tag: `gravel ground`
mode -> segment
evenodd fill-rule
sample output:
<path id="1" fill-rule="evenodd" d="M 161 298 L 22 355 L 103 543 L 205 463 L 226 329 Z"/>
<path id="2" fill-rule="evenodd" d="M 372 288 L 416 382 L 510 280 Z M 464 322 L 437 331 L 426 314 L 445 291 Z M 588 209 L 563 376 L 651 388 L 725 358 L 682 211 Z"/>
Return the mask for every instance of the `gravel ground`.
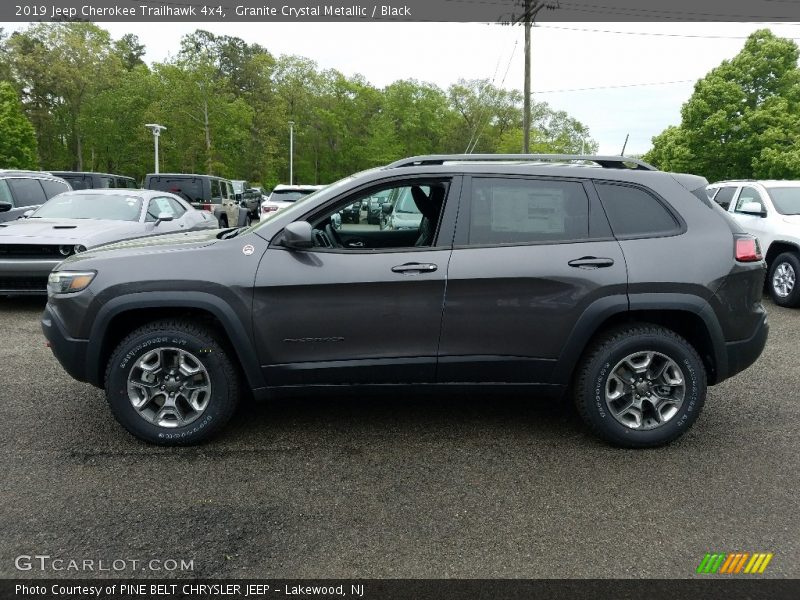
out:
<path id="1" fill-rule="evenodd" d="M 448 396 L 304 398 L 246 405 L 220 437 L 200 448 L 168 449 L 147 446 L 120 429 L 107 409 L 101 391 L 69 379 L 45 346 L 38 322 L 43 300 L 0 299 L 0 419 L 2 423 L 0 483 L 0 577 L 81 576 L 73 572 L 16 571 L 15 556 L 39 554 L 75 560 L 193 560 L 193 571 L 179 576 L 294 578 L 690 577 L 706 552 L 762 551 L 776 553 L 765 576 L 800 578 L 800 457 L 799 448 L 800 312 L 778 308 L 766 299 L 772 330 L 766 350 L 754 368 L 712 389 L 703 414 L 689 434 L 667 448 L 644 451 L 615 450 L 591 438 L 568 407 L 501 395 Z M 123 571 L 119 575 L 164 576 L 165 571 Z"/>

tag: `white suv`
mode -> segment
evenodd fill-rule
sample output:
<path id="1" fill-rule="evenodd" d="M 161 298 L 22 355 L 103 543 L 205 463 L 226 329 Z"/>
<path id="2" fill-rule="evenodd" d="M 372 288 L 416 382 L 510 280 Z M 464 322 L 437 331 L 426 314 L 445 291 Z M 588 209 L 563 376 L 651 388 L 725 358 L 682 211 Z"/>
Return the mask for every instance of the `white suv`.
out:
<path id="1" fill-rule="evenodd" d="M 291 205 L 297 200 L 313 193 L 326 186 L 323 185 L 291 185 L 277 184 L 273 190 L 268 199 L 261 203 L 260 214 L 260 220 L 263 220 L 278 211 Z"/>
<path id="2" fill-rule="evenodd" d="M 775 303 L 782 306 L 795 307 L 800 305 L 800 284 L 796 281 L 800 275 L 800 181 L 723 181 L 707 186 L 708 197 L 722 206 L 745 231 L 756 236 L 765 255 L 769 271 L 767 281 L 770 293 Z"/>

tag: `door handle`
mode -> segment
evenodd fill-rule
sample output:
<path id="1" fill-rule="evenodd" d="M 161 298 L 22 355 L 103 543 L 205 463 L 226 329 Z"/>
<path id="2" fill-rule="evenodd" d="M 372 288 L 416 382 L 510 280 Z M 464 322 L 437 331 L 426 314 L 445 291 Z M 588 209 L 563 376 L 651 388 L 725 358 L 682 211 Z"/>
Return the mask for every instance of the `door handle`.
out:
<path id="1" fill-rule="evenodd" d="M 613 259 L 609 258 L 587 256 L 569 261 L 568 265 L 572 267 L 588 269 L 604 268 L 612 266 L 614 263 Z"/>
<path id="2" fill-rule="evenodd" d="M 365 246 L 365 245 L 363 241 L 351 241 L 347 243 L 347 246 L 350 247 L 361 248 Z"/>
<path id="3" fill-rule="evenodd" d="M 392 267 L 392 271 L 396 273 L 414 273 L 433 272 L 437 270 L 437 265 L 428 263 L 408 263 Z"/>

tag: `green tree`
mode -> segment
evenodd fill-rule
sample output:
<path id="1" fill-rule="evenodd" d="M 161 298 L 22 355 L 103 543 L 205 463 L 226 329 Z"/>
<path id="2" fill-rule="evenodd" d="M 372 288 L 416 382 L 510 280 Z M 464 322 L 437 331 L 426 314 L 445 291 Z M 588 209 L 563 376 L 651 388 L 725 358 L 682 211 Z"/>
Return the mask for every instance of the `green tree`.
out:
<path id="1" fill-rule="evenodd" d="M 22 109 L 22 105 L 16 91 L 10 83 L 3 80 L 0 84 L 0 167 L 14 169 L 34 169 L 38 168 L 36 138 L 33 126 L 24 114 Z"/>
<path id="2" fill-rule="evenodd" d="M 644 158 L 665 170 L 683 170 L 702 174 L 712 181 L 731 178 L 749 178 L 778 173 L 788 176 L 800 176 L 800 164 L 787 157 L 799 143 L 796 115 L 800 112 L 800 72 L 796 66 L 800 53 L 794 41 L 777 37 L 765 28 L 750 35 L 741 51 L 732 60 L 726 60 L 696 83 L 693 94 L 683 107 L 681 125 L 667 130 L 653 139 L 653 148 Z"/>

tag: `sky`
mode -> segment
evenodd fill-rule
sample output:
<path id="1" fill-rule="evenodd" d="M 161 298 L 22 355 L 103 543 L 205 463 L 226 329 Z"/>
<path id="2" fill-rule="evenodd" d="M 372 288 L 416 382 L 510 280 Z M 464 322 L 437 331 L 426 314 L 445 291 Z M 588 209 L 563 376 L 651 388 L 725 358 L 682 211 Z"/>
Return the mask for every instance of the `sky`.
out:
<path id="1" fill-rule="evenodd" d="M 800 40 L 800 23 L 548 23 L 535 27 L 532 36 L 532 88 L 534 101 L 547 101 L 553 108 L 566 111 L 589 127 L 591 137 L 599 143 L 599 153 L 619 154 L 629 133 L 626 154 L 642 154 L 651 147 L 651 138 L 670 125 L 680 124 L 680 107 L 691 95 L 694 83 L 722 61 L 738 54 L 748 34 L 765 26 L 778 35 Z M 115 39 L 127 33 L 135 33 L 148 50 L 145 59 L 152 64 L 177 54 L 181 36 L 202 27 L 218 35 L 232 35 L 263 46 L 275 55 L 294 54 L 311 58 L 322 68 L 334 68 L 348 75 L 361 74 L 375 86 L 383 87 L 396 80 L 413 78 L 446 87 L 460 79 L 490 79 L 499 87 L 522 89 L 524 68 L 523 28 L 477 23 L 262 23 L 101 23 Z M 1 24 L 9 32 L 21 24 Z"/>

